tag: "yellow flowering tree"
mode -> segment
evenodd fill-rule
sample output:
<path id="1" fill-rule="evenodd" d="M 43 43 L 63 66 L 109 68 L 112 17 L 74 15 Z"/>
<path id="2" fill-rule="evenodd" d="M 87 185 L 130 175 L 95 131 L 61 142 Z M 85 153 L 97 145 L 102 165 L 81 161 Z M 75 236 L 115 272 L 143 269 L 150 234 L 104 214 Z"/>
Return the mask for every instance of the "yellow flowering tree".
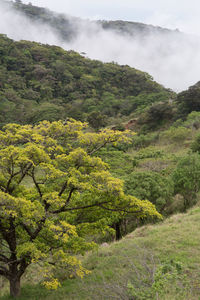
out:
<path id="1" fill-rule="evenodd" d="M 77 258 L 77 254 L 93 248 L 95 243 L 86 241 L 84 237 L 89 233 L 96 230 L 104 231 L 120 214 L 132 214 L 137 217 L 160 216 L 153 205 L 147 201 L 141 201 L 131 196 L 126 196 L 123 191 L 123 184 L 121 180 L 112 177 L 108 170 L 108 165 L 94 155 L 98 150 L 108 144 L 127 143 L 130 139 L 130 133 L 107 130 L 97 133 L 86 131 L 87 124 L 70 119 L 64 125 L 61 121 L 52 123 L 45 121 L 35 126 L 29 125 L 7 124 L 0 133 L 0 275 L 6 277 L 10 283 L 10 296 L 17 297 L 20 293 L 20 279 L 30 264 L 42 261 L 44 265 L 44 285 L 48 288 L 56 288 L 61 284 L 52 272 L 60 268 L 65 269 L 68 276 L 84 276 L 88 272 L 81 264 Z"/>

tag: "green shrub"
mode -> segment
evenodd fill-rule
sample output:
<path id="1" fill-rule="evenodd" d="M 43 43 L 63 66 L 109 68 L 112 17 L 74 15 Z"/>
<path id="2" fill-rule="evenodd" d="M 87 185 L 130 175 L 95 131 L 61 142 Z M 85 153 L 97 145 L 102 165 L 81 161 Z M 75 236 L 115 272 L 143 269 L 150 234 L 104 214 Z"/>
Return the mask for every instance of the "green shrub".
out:
<path id="1" fill-rule="evenodd" d="M 200 156 L 197 154 L 189 154 L 189 155 L 182 158 L 178 163 L 176 167 L 176 168 L 172 174 L 172 180 L 174 181 L 175 193 L 178 194 L 182 195 L 184 198 L 184 208 L 185 210 L 195 204 L 196 202 L 197 193 L 199 192 L 200 188 Z"/>
<path id="2" fill-rule="evenodd" d="M 126 177 L 125 184 L 125 188 L 127 193 L 139 198 L 139 199 L 143 200 L 147 199 L 157 206 L 156 207 L 159 211 L 163 211 L 167 205 L 171 203 L 173 192 L 174 192 L 173 187 L 173 182 L 170 178 L 166 178 L 158 173 L 150 171 L 145 171 L 143 172 L 133 172 L 129 175 Z"/>
<path id="3" fill-rule="evenodd" d="M 146 283 L 146 287 L 144 284 L 144 288 L 137 288 L 129 281 L 127 286 L 128 294 L 132 297 L 134 297 L 129 299 L 139 300 L 143 300 L 166 299 L 166 294 L 170 300 L 170 295 L 176 295 L 174 299 L 180 300 L 182 299 L 186 299 L 190 288 L 187 280 L 185 275 L 183 266 L 180 262 L 171 260 L 164 262 L 157 267 L 153 275 L 152 285 L 148 287 L 148 283 Z"/>
<path id="4" fill-rule="evenodd" d="M 155 148 L 151 146 L 146 148 L 145 148 L 138 151 L 138 152 L 134 158 L 137 160 L 140 160 L 148 158 L 160 158 L 164 156 L 164 151 L 159 149 L 155 149 Z"/>
<path id="5" fill-rule="evenodd" d="M 197 152 L 200 153 L 200 134 L 198 134 L 195 138 L 195 139 L 191 145 L 191 148 L 193 152 Z"/>
<path id="6" fill-rule="evenodd" d="M 148 135 L 142 134 L 134 136 L 133 143 L 133 148 L 137 150 L 141 149 L 142 148 L 146 147 L 153 143 L 155 143 L 158 139 L 158 134 L 156 133 L 152 133 L 150 134 L 146 134 Z"/>
<path id="7" fill-rule="evenodd" d="M 165 141 L 166 139 L 166 143 L 169 143 L 169 141 L 176 144 L 182 143 L 185 140 L 191 135 L 191 129 L 181 126 L 179 127 L 170 127 L 168 130 L 164 131 L 162 135 L 161 136 Z"/>

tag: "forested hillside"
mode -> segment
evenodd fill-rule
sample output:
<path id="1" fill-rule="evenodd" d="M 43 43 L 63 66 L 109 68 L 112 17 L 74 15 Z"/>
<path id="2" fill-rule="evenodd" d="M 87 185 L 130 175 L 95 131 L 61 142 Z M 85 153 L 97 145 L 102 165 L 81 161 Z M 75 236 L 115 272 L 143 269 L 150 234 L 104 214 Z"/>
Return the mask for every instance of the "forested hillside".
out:
<path id="1" fill-rule="evenodd" d="M 151 76 L 138 70 L 125 66 L 120 66 L 114 63 L 105 63 L 88 59 L 73 51 L 65 51 L 59 47 L 44 45 L 37 43 L 25 41 L 15 42 L 2 34 L 0 37 L 0 60 L 1 64 L 0 75 L 0 120 L 1 126 L 9 122 L 26 123 L 30 123 L 34 124 L 42 120 L 48 120 L 52 121 L 69 117 L 81 120 L 89 120 L 94 127 L 102 127 L 116 122 L 114 119 L 129 115 L 137 111 L 141 112 L 155 102 L 168 101 L 174 94 L 152 80 Z"/>

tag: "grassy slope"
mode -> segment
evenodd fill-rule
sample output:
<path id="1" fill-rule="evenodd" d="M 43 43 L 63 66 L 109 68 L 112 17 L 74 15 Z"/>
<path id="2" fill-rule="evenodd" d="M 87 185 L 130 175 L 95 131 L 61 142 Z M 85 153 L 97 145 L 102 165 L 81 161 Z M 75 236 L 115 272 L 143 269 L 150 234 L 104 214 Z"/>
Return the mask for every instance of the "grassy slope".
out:
<path id="1" fill-rule="evenodd" d="M 24 286 L 20 299 L 42 300 L 87 299 L 135 299 L 127 296 L 127 285 L 129 281 L 136 287 L 143 289 L 151 285 L 154 278 L 153 274 L 162 263 L 171 259 L 182 264 L 185 277 L 184 282 L 187 282 L 187 289 L 183 288 L 185 283 L 176 281 L 161 289 L 165 293 L 161 295 L 158 291 L 157 299 L 188 299 L 200 299 L 200 275 L 199 271 L 200 265 L 200 208 L 197 206 L 191 210 L 186 214 L 177 214 L 160 224 L 141 227 L 118 242 L 112 243 L 111 245 L 102 247 L 95 253 L 89 254 L 84 260 L 84 264 L 93 272 L 82 280 L 76 279 L 65 281 L 62 288 L 54 292 L 50 292 L 45 290 L 39 286 Z M 179 294 L 180 290 L 186 290 L 185 294 Z M 1 300 L 10 299 L 7 297 L 2 297 Z M 143 298 L 138 299 L 156 299 L 156 298 Z M 175 286 L 179 288 L 177 292 Z"/>

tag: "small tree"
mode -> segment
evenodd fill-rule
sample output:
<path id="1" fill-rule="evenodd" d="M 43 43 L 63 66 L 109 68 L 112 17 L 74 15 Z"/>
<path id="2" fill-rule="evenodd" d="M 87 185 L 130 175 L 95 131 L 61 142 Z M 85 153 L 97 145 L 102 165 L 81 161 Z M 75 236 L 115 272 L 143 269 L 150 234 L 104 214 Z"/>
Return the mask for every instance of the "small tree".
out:
<path id="1" fill-rule="evenodd" d="M 129 133 L 105 130 L 97 134 L 86 132 L 86 124 L 69 119 L 64 125 L 61 121 L 52 123 L 45 121 L 36 126 L 11 124 L 5 126 L 4 131 L 0 131 L 0 262 L 0 275 L 6 277 L 10 283 L 10 296 L 17 297 L 20 293 L 20 279 L 29 265 L 40 261 L 45 262 L 44 275 L 47 288 L 56 288 L 59 284 L 58 279 L 54 278 L 53 271 L 59 268 L 65 269 L 67 274 L 82 276 L 88 272 L 82 267 L 80 262 L 74 255 L 94 247 L 94 243 L 87 243 L 83 237 L 95 229 L 105 230 L 112 220 L 121 214 L 131 213 L 137 217 L 160 216 L 153 205 L 147 201 L 141 201 L 131 196 L 125 196 L 123 192 L 123 185 L 120 180 L 112 177 L 108 171 L 108 166 L 99 158 L 94 156 L 95 152 L 109 143 L 113 144 L 129 141 Z"/>
<path id="2" fill-rule="evenodd" d="M 200 134 L 197 134 L 197 135 L 194 140 L 192 144 L 191 143 L 191 148 L 193 152 L 197 152 L 200 153 Z"/>
<path id="3" fill-rule="evenodd" d="M 138 197 L 143 200 L 143 199 L 147 199 L 153 203 L 160 212 L 164 212 L 163 211 L 166 207 L 171 202 L 174 190 L 173 183 L 173 181 L 168 178 L 167 178 L 156 172 L 148 171 L 144 171 L 142 172 L 134 172 L 127 176 L 125 186 L 127 193 L 135 196 Z"/>
<path id="4" fill-rule="evenodd" d="M 98 130 L 106 125 L 107 121 L 106 123 L 106 116 L 100 113 L 101 112 L 94 111 L 92 112 L 88 115 L 87 120 L 90 126 L 97 130 Z"/>
<path id="5" fill-rule="evenodd" d="M 191 154 L 185 157 L 184 157 L 178 162 L 177 166 L 172 175 L 172 178 L 174 182 L 175 189 L 175 193 L 178 193 L 184 197 L 184 206 L 185 210 L 190 207 L 195 203 L 197 194 L 200 189 L 200 158 L 198 154 Z"/>

